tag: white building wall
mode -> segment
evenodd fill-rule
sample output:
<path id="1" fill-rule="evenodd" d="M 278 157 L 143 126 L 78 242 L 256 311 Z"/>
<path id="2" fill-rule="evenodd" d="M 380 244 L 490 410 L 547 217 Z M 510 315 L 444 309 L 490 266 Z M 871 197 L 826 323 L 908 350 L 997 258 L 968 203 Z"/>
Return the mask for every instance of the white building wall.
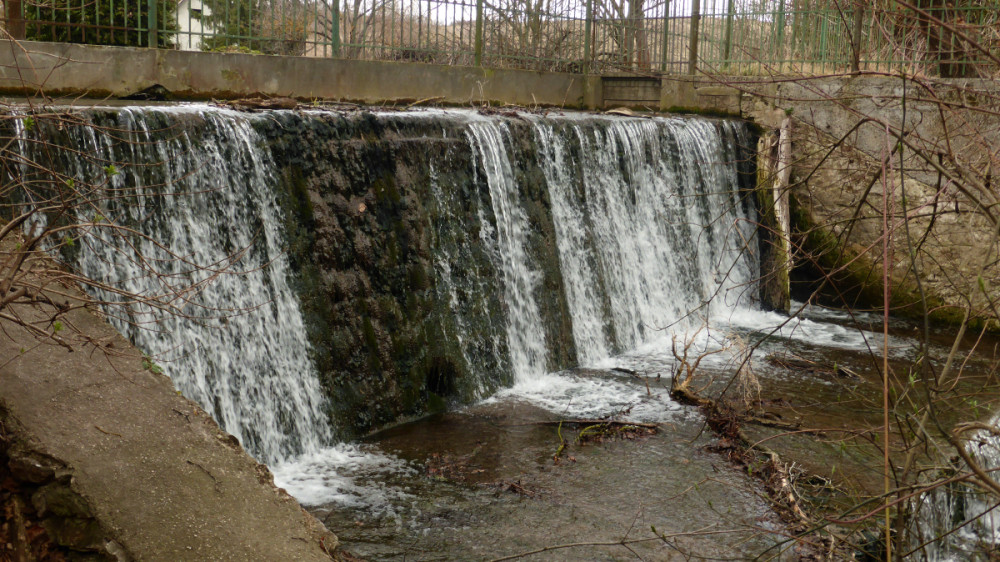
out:
<path id="1" fill-rule="evenodd" d="M 176 14 L 178 31 L 176 45 L 179 50 L 201 50 L 203 34 L 213 34 L 212 26 L 203 24 L 203 20 L 195 14 L 200 13 L 203 17 L 211 14 L 210 8 L 203 5 L 203 0 L 181 0 L 177 6 Z"/>

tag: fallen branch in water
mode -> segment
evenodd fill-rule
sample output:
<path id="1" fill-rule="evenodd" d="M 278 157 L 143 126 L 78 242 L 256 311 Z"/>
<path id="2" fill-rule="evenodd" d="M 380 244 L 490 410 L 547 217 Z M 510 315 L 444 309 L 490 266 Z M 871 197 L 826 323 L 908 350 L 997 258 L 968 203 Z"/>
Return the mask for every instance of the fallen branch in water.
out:
<path id="1" fill-rule="evenodd" d="M 705 398 L 685 387 L 679 387 L 671 392 L 671 397 L 679 402 L 704 408 L 712 408 L 716 406 L 715 400 Z M 799 424 L 767 419 L 750 414 L 738 414 L 740 422 L 789 431 L 799 431 L 801 428 Z M 821 430 L 816 430 L 817 434 Z"/>
<path id="2" fill-rule="evenodd" d="M 518 426 L 529 425 L 554 426 L 565 425 L 584 425 L 588 426 L 599 425 L 603 425 L 611 427 L 636 427 L 657 430 L 660 425 L 653 423 L 648 423 L 624 421 L 593 419 L 567 419 L 569 420 L 531 422 L 526 424 L 513 424 Z"/>
<path id="3" fill-rule="evenodd" d="M 578 446 L 588 442 L 602 441 L 607 438 L 618 438 L 626 440 L 633 440 L 655 434 L 660 430 L 658 424 L 596 419 L 572 419 L 570 420 L 530 422 L 522 424 L 512 424 L 516 426 L 532 425 L 537 426 L 556 426 L 559 443 L 557 450 L 553 456 L 554 463 L 558 464 L 569 443 L 562 435 L 563 426 L 575 426 L 580 428 L 575 441 Z M 570 457 L 574 462 L 576 458 Z"/>
<path id="4" fill-rule="evenodd" d="M 500 492 L 510 492 L 532 499 L 538 496 L 538 492 L 525 487 L 520 480 L 516 481 L 502 480 L 490 486 Z"/>
<path id="5" fill-rule="evenodd" d="M 647 396 L 651 396 L 651 390 L 647 379 L 639 374 L 638 372 L 633 370 L 619 367 L 615 367 L 611 369 L 612 371 L 624 373 L 629 375 L 640 380 L 645 384 L 647 392 Z"/>
<path id="6" fill-rule="evenodd" d="M 764 446 L 760 442 L 754 443 L 747 437 L 742 428 L 745 423 L 750 423 L 798 430 L 797 426 L 771 420 L 765 420 L 746 412 L 740 412 L 728 401 L 703 396 L 700 390 L 692 390 L 691 383 L 698 377 L 698 367 L 703 358 L 712 352 L 705 353 L 693 358 L 688 357 L 693 338 L 685 342 L 682 350 L 678 351 L 675 339 L 672 353 L 679 364 L 671 381 L 670 396 L 680 403 L 699 407 L 705 413 L 707 426 L 718 436 L 719 440 L 712 448 L 717 452 L 724 454 L 731 463 L 743 469 L 763 484 L 773 509 L 788 525 L 797 543 L 818 552 L 832 553 L 835 543 L 833 535 L 822 534 L 815 518 L 810 517 L 802 507 L 794 485 L 793 465 L 785 464 L 776 452 Z"/>
<path id="7" fill-rule="evenodd" d="M 684 386 L 671 392 L 671 397 L 684 404 L 698 406 L 706 415 L 708 426 L 720 437 L 720 444 L 715 447 L 717 451 L 726 453 L 729 460 L 735 464 L 753 469 L 750 473 L 765 483 L 776 511 L 791 525 L 792 530 L 800 532 L 813 526 L 813 522 L 801 507 L 791 482 L 789 467 L 782 463 L 777 453 L 759 443 L 752 445 L 740 426 L 747 421 L 758 421 L 738 413 L 727 404 L 694 393 Z"/>
<path id="8" fill-rule="evenodd" d="M 775 353 L 769 355 L 765 358 L 770 364 L 792 370 L 823 374 L 828 374 L 836 376 L 845 376 L 853 378 L 860 379 L 860 375 L 854 371 L 838 364 L 834 363 L 832 367 L 820 364 L 820 363 L 787 353 L 780 354 Z"/>

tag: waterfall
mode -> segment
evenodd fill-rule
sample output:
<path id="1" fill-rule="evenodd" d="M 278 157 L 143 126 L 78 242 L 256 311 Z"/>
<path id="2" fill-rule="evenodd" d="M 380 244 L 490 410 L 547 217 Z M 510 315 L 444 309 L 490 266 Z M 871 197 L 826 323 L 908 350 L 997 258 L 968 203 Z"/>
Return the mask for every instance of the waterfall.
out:
<path id="1" fill-rule="evenodd" d="M 34 161 L 91 190 L 84 204 L 74 206 L 76 228 L 58 251 L 67 266 L 100 283 L 89 289 L 96 300 L 119 305 L 104 307 L 110 324 L 148 355 L 146 368 L 164 370 L 183 394 L 196 401 L 255 456 L 273 467 L 278 482 L 305 503 L 377 504 L 387 511 L 410 496 L 370 474 L 410 474 L 413 469 L 391 455 L 334 439 L 425 412 L 431 398 L 462 404 L 494 395 L 501 388 L 565 416 L 596 417 L 626 412 L 633 418 L 662 422 L 682 409 L 663 392 L 655 393 L 601 371 L 554 373 L 574 366 L 621 366 L 637 348 L 653 372 L 670 372 L 669 337 L 708 324 L 747 328 L 787 323 L 783 316 L 755 311 L 758 273 L 749 129 L 739 122 L 669 117 L 639 118 L 569 114 L 493 117 L 466 111 L 335 114 L 321 112 L 245 114 L 201 106 L 174 108 L 115 108 L 78 113 L 73 120 L 10 120 L 11 148 L 23 159 L 7 171 L 30 182 Z M 975 544 L 1000 544 L 995 501 L 959 483 L 921 495 L 911 542 L 927 560 L 962 559 Z M 864 333 L 806 318 L 790 322 L 777 336 L 843 349 L 866 349 Z M 986 468 L 1000 467 L 1000 440 L 983 433 L 969 450 Z M 40 214 L 26 228 L 43 228 L 51 218 Z M 36 194 L 26 192 L 20 209 L 37 203 Z M 290 204 L 287 189 L 297 181 L 298 200 Z"/>
<path id="2" fill-rule="evenodd" d="M 911 558 L 933 562 L 943 562 L 976 559 L 982 556 L 986 548 L 995 549 L 1000 543 L 1000 506 L 995 495 L 967 482 L 957 481 L 921 494 L 914 503 L 914 516 L 910 524 L 910 547 L 915 550 Z M 971 433 L 965 449 L 983 470 L 992 471 L 1000 467 L 1000 437 L 983 430 Z M 1000 415 L 995 415 L 986 425 L 992 427 L 1000 426 Z"/>
<path id="3" fill-rule="evenodd" d="M 527 254 L 528 248 L 527 233 L 529 226 L 512 170 L 508 149 L 510 132 L 502 125 L 492 121 L 470 123 L 469 138 L 480 158 L 479 164 L 485 172 L 491 198 L 496 227 L 495 236 L 490 236 L 487 229 L 483 242 L 489 247 L 503 274 L 502 286 L 506 307 L 506 331 L 510 353 L 510 367 L 515 380 L 525 380 L 547 371 L 547 355 L 541 317 L 535 299 L 536 288 L 541 280 L 539 272 L 533 269 Z"/>
<path id="4" fill-rule="evenodd" d="M 109 322 L 135 345 L 161 365 L 184 395 L 196 401 L 250 452 L 268 463 L 314 449 L 331 440 L 325 400 L 309 355 L 308 341 L 296 298 L 289 285 L 289 265 L 282 248 L 282 218 L 274 196 L 275 164 L 245 115 L 230 112 L 170 109 L 124 109 L 108 119 L 94 114 L 92 123 L 69 126 L 61 132 L 52 123 L 30 134 L 49 140 L 66 135 L 67 150 L 55 156 L 62 173 L 81 184 L 96 184 L 101 194 L 75 209 L 82 228 L 73 265 L 82 275 L 108 285 L 90 289 L 96 300 L 123 304 L 132 294 L 155 300 L 159 306 L 141 302 L 106 308 Z M 37 161 L 47 157 L 39 143 L 20 143 L 25 157 Z M 136 230 L 133 236 L 109 225 Z"/>
<path id="5" fill-rule="evenodd" d="M 734 310 L 753 308 L 757 272 L 752 204 L 743 167 L 752 143 L 745 125 L 729 121 L 572 115 L 490 117 L 459 110 L 392 113 L 269 112 L 246 114 L 202 106 L 100 109 L 80 113 L 79 121 L 17 128 L 18 148 L 27 159 L 44 159 L 61 173 L 122 197 L 99 197 L 97 207 L 80 208 L 80 242 L 62 255 L 70 266 L 108 286 L 93 289 L 96 299 L 122 304 L 123 293 L 156 297 L 156 307 L 142 302 L 107 308 L 110 323 L 164 368 L 181 392 L 199 403 L 255 456 L 272 464 L 321 450 L 335 438 L 421 412 L 429 392 L 461 403 L 487 397 L 503 386 L 545 380 L 546 374 L 576 365 L 590 365 Z M 43 150 L 35 141 L 43 137 L 60 151 Z M 108 228 L 112 224 L 135 230 L 130 236 Z"/>
<path id="6" fill-rule="evenodd" d="M 668 119 L 615 119 L 581 124 L 578 119 L 536 119 L 533 123 L 551 199 L 562 271 L 579 362 L 585 365 L 639 346 L 666 328 L 690 328 L 714 315 L 739 307 L 752 307 L 756 269 L 752 211 L 743 201 L 748 192 L 741 191 L 737 165 L 746 156 L 737 149 L 748 142 L 744 130 L 727 123 L 720 127 L 708 121 Z"/>

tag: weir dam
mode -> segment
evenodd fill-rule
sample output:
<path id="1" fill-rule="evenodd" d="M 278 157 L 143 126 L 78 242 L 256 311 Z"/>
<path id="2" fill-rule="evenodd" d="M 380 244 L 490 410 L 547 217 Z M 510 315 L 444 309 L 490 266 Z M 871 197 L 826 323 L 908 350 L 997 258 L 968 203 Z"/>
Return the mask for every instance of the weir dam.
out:
<path id="1" fill-rule="evenodd" d="M 64 252 L 71 267 L 137 294 L 157 295 L 192 263 L 233 264 L 173 314 L 131 305 L 108 315 L 112 325 L 161 363 L 183 393 L 197 401 L 259 458 L 272 462 L 444 406 L 485 398 L 500 388 L 573 366 L 593 364 L 656 340 L 665 328 L 696 326 L 733 309 L 758 307 L 752 133 L 740 122 L 672 117 L 631 118 L 565 114 L 483 115 L 474 111 L 242 113 L 194 105 L 174 108 L 129 108 L 85 111 L 84 123 L 46 131 L 47 124 L 22 134 L 60 140 L 67 150 L 30 155 L 81 179 L 106 175 L 107 161 L 118 167 L 107 186 L 136 198 L 125 205 L 112 198 L 99 212 L 109 221 L 129 225 L 167 247 L 141 246 L 127 237 L 102 238 L 97 227 Z M 179 270 L 154 271 L 151 255 Z M 117 296 L 108 291 L 100 300 L 114 302 Z M 85 147 L 86 157 L 67 147 Z"/>
<path id="2" fill-rule="evenodd" d="M 26 236 L 57 230 L 49 252 L 73 273 L 94 281 L 87 290 L 115 328 L 146 355 L 146 369 L 169 376 L 177 390 L 201 406 L 252 455 L 273 468 L 278 483 L 307 504 L 372 502 L 369 492 L 349 475 L 352 466 L 397 466 L 385 453 L 357 449 L 345 441 L 414 418 L 467 405 L 513 389 L 541 408 L 571 409 L 586 418 L 627 411 L 653 423 L 676 416 L 679 408 L 663 393 L 645 395 L 626 381 L 553 376 L 573 367 L 606 368 L 613 357 L 637 353 L 634 366 L 666 364 L 670 334 L 695 333 L 701 346 L 721 340 L 698 327 L 747 323 L 760 308 L 753 130 L 740 121 L 681 117 L 624 117 L 555 112 L 469 110 L 241 112 L 195 104 L 166 107 L 101 107 L 9 121 L 26 186 L 53 174 L 78 194 L 71 211 L 41 205 L 51 195 L 44 186 L 19 192 L 15 209 L 39 209 L 25 225 Z"/>
<path id="3" fill-rule="evenodd" d="M 462 109 L 241 111 L 205 104 L 54 109 L 41 119 L 15 109 L 7 124 L 13 163 L 7 173 L 32 187 L 17 193 L 7 210 L 33 210 L 23 235 L 55 231 L 47 250 L 69 271 L 97 282 L 86 290 L 108 322 L 144 354 L 144 370 L 168 375 L 176 390 L 201 406 L 235 442 L 274 471 L 276 482 L 368 557 L 403 558 L 411 541 L 427 556 L 442 547 L 457 559 L 543 546 L 544 536 L 522 535 L 546 520 L 565 524 L 567 543 L 587 534 L 574 515 L 546 501 L 520 506 L 518 519 L 464 491 L 456 500 L 448 482 L 493 486 L 529 498 L 570 483 L 554 480 L 532 489 L 499 461 L 466 466 L 494 447 L 517 465 L 548 471 L 551 443 L 521 426 L 551 427 L 552 419 L 613 420 L 675 428 L 674 438 L 698 442 L 700 421 L 670 396 L 666 385 L 694 358 L 713 379 L 765 362 L 744 353 L 751 346 L 766 354 L 789 348 L 833 358 L 836 365 L 860 372 L 875 334 L 846 326 L 846 315 L 797 303 L 798 319 L 772 312 L 761 292 L 770 244 L 758 182 L 758 130 L 737 118 L 599 115 L 551 109 L 497 108 Z M 670 493 L 688 494 L 693 475 L 715 470 L 711 460 L 684 452 L 665 438 L 650 438 L 652 454 L 582 483 L 582 495 L 629 488 L 621 502 L 648 505 L 660 518 L 671 511 Z M 731 473 L 706 486 L 708 507 L 724 504 L 745 523 L 770 513 Z M 885 344 L 893 361 L 912 360 L 917 344 L 901 330 Z M 603 525 L 628 525 L 597 499 L 582 510 Z M 840 385 L 810 380 L 799 391 L 834 403 Z M 472 447 L 457 457 L 419 449 L 437 439 Z M 81 197 L 52 208 L 53 177 Z M 734 539 L 693 538 L 721 555 L 739 548 Z M 688 502 L 679 521 L 716 525 Z M 753 532 L 753 548 L 772 549 L 775 536 Z M 498 434 L 502 444 L 485 437 L 469 445 L 467 433 Z M 752 376 L 739 382 L 742 395 L 753 396 Z M 434 535 L 442 520 L 458 539 Z M 561 423 L 556 466 L 564 459 Z M 671 531 L 698 534 L 683 525 Z"/>

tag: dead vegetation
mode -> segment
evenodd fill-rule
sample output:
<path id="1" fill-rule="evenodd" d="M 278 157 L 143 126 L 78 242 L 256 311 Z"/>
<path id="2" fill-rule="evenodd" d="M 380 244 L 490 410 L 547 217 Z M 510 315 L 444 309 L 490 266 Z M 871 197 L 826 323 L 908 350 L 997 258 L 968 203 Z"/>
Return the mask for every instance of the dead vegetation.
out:
<path id="1" fill-rule="evenodd" d="M 481 487 L 492 490 L 498 495 L 504 493 L 509 493 L 532 499 L 537 498 L 543 491 L 520 479 L 501 479 L 493 481 L 484 481 L 487 471 L 477 460 L 478 456 L 485 444 L 480 441 L 470 453 L 458 455 L 434 452 L 424 461 L 425 476 L 434 480 Z"/>
<path id="2" fill-rule="evenodd" d="M 744 425 L 752 424 L 805 433 L 822 433 L 817 430 L 801 430 L 799 426 L 763 417 L 757 410 L 763 404 L 772 402 L 760 398 L 761 387 L 751 366 L 751 349 L 739 337 L 730 337 L 728 345 L 712 350 L 696 352 L 695 343 L 700 330 L 680 341 L 674 337 L 672 351 L 677 363 L 671 382 L 670 395 L 680 403 L 698 407 L 705 417 L 705 423 L 718 439 L 708 449 L 723 456 L 732 465 L 760 482 L 766 493 L 766 498 L 773 509 L 786 524 L 792 539 L 796 556 L 803 560 L 824 560 L 832 556 L 851 557 L 851 545 L 837 538 L 822 520 L 822 514 L 810 512 L 807 502 L 803 501 L 799 487 L 811 482 L 825 486 L 829 483 L 821 477 L 810 477 L 794 464 L 782 460 L 778 453 L 762 443 L 751 440 L 744 431 Z M 735 368 L 729 382 L 721 393 L 710 392 L 716 377 L 707 374 L 699 368 L 706 357 L 723 352 L 733 353 Z M 726 398 L 725 388 L 737 388 L 736 399 Z"/>
<path id="3" fill-rule="evenodd" d="M 477 476 L 486 471 L 473 461 L 483 444 L 479 444 L 472 452 L 464 455 L 455 455 L 433 452 L 425 462 L 425 474 L 430 478 L 437 480 L 465 483 L 475 482 Z"/>
<path id="4" fill-rule="evenodd" d="M 767 362 L 773 365 L 794 371 L 855 379 L 861 379 L 861 376 L 856 372 L 842 365 L 835 363 L 831 365 L 822 364 L 790 353 L 774 353 L 769 355 L 765 358 Z"/>
<path id="5" fill-rule="evenodd" d="M 652 436 L 658 432 L 660 427 L 656 424 L 610 420 L 584 420 L 577 419 L 552 422 L 541 422 L 543 425 L 556 425 L 559 445 L 553 456 L 553 462 L 558 465 L 563 458 L 572 462 L 576 462 L 576 457 L 567 452 L 570 446 L 580 447 L 592 444 L 600 444 L 612 440 L 627 440 L 632 441 Z M 576 435 L 574 439 L 568 440 L 563 436 L 563 427 L 571 430 L 576 429 Z"/>

